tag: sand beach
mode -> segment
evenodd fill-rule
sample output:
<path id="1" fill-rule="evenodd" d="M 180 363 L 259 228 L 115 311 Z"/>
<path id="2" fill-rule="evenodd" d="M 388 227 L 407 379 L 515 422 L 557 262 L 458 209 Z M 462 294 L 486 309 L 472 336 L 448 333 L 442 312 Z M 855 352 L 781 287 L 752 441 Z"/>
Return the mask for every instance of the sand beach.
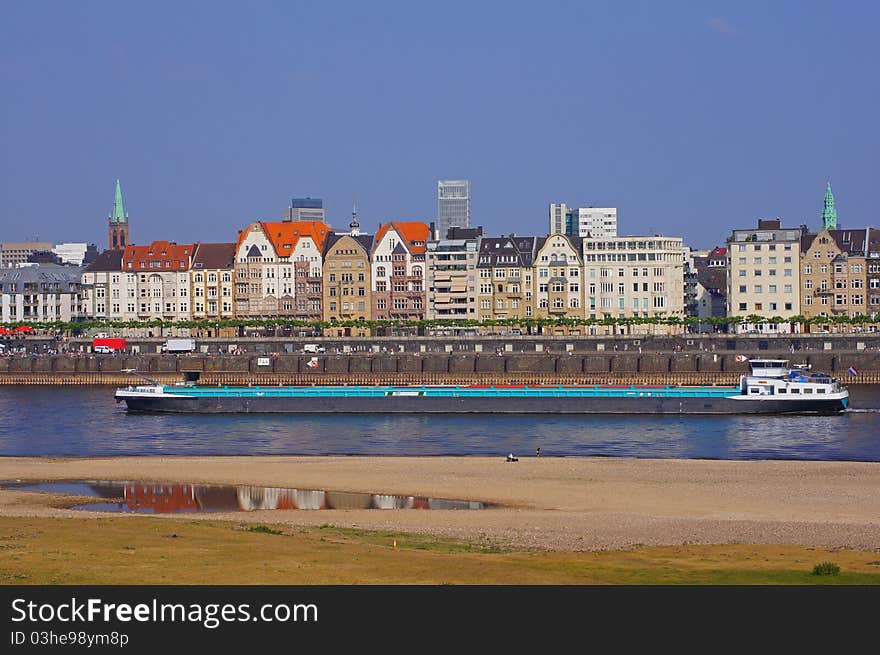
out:
<path id="1" fill-rule="evenodd" d="M 501 505 L 487 510 L 335 510 L 323 511 L 283 510 L 187 515 L 186 519 L 225 519 L 294 525 L 323 525 L 432 534 L 513 548 L 564 551 L 616 550 L 646 546 L 697 544 L 781 544 L 862 550 L 880 549 L 880 463 L 854 462 L 671 460 L 649 459 L 523 457 L 516 462 L 484 457 L 265 457 L 0 458 L 0 479 L 93 479 L 237 484 L 422 496 L 485 501 Z M 62 517 L 107 516 L 65 509 L 62 497 L 0 489 L 0 516 Z"/>

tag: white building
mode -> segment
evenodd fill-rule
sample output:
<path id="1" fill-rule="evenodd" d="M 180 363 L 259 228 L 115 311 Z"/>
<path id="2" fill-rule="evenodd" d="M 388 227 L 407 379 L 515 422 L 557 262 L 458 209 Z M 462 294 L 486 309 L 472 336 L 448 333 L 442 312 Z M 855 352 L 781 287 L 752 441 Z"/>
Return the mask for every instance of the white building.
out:
<path id="1" fill-rule="evenodd" d="M 86 255 L 87 247 L 87 243 L 62 243 L 54 246 L 51 251 L 61 259 L 62 263 L 81 266 Z"/>
<path id="2" fill-rule="evenodd" d="M 23 322 L 28 323 L 41 323 L 57 321 L 69 322 L 81 318 L 82 314 L 80 291 L 82 269 L 78 267 L 49 264 L 33 264 L 23 267 L 0 269 L 0 322 L 5 323 Z"/>
<path id="3" fill-rule="evenodd" d="M 585 296 L 584 303 L 585 317 L 597 319 L 610 318 L 660 318 L 673 317 L 684 318 L 684 249 L 682 237 L 650 236 L 628 236 L 583 240 L 584 280 Z M 648 325 L 635 325 L 629 331 L 637 333 L 654 329 Z"/>
<path id="4" fill-rule="evenodd" d="M 549 204 L 549 234 L 563 234 L 570 237 L 591 238 L 617 237 L 617 209 L 608 207 L 590 207 L 570 208 L 564 203 L 553 203 Z"/>

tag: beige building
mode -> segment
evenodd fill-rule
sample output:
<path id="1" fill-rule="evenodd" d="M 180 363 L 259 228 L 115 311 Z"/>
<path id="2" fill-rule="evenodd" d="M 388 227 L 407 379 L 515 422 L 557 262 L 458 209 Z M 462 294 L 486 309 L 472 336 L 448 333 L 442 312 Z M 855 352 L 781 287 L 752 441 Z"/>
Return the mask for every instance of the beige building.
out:
<path id="1" fill-rule="evenodd" d="M 685 251 L 682 238 L 655 235 L 651 236 L 628 236 L 583 240 L 584 280 L 584 310 L 582 316 L 593 319 L 632 318 L 685 318 L 684 270 Z M 593 333 L 610 333 L 615 329 L 633 334 L 656 332 L 658 328 L 647 323 L 642 323 L 626 327 L 592 326 Z M 666 332 L 680 331 L 680 327 L 668 326 Z"/>
<path id="2" fill-rule="evenodd" d="M 777 220 L 758 220 L 757 229 L 734 230 L 732 236 L 728 237 L 728 289 L 727 316 L 758 316 L 768 319 L 776 318 L 781 320 L 737 325 L 737 330 L 745 332 L 787 333 L 800 328 L 784 320 L 798 315 L 801 310 L 800 296 L 801 240 L 805 228 L 782 228 Z"/>
<path id="3" fill-rule="evenodd" d="M 552 234 L 548 237 L 538 239 L 532 270 L 534 292 L 532 305 L 533 317 L 538 318 L 582 318 L 584 297 L 581 252 L 582 244 L 580 238 L 567 236 L 560 234 Z"/>
<path id="4" fill-rule="evenodd" d="M 190 319 L 192 315 L 189 272 L 192 264 L 196 244 L 179 244 L 167 241 L 155 241 L 147 246 L 128 245 L 124 248 L 122 258 L 122 270 L 118 279 L 111 275 L 111 308 L 118 302 L 122 320 L 162 320 L 169 321 Z M 117 318 L 112 310 L 108 318 Z"/>
<path id="5" fill-rule="evenodd" d="M 373 235 L 360 234 L 356 221 L 352 221 L 351 233 L 345 234 L 331 233 L 326 240 L 323 255 L 324 270 L 323 285 L 323 296 L 324 320 L 329 322 L 344 321 L 371 321 L 372 303 L 371 255 L 373 243 Z M 327 329 L 324 333 L 336 336 L 348 336 L 357 334 L 363 331 L 350 328 Z"/>
<path id="6" fill-rule="evenodd" d="M 236 243 L 197 243 L 190 276 L 191 280 L 192 318 L 196 320 L 220 320 L 234 318 L 234 266 Z"/>
<path id="7" fill-rule="evenodd" d="M 51 251 L 55 244 L 47 242 L 34 242 L 4 242 L 0 243 L 0 267 L 13 267 L 19 264 L 27 262 L 29 256 L 37 252 L 44 252 Z"/>
<path id="8" fill-rule="evenodd" d="M 806 234 L 802 235 L 800 313 L 807 318 L 820 317 L 872 315 L 880 311 L 880 231 L 869 228 L 859 230 L 839 229 L 823 229 L 816 234 Z M 837 329 L 830 321 L 824 325 L 810 326 L 810 331 L 821 330 L 831 331 Z"/>
<path id="9" fill-rule="evenodd" d="M 481 239 L 477 266 L 478 276 L 478 320 L 524 318 L 533 316 L 533 264 L 537 237 L 519 237 L 511 235 L 507 237 L 494 238 L 485 238 Z"/>

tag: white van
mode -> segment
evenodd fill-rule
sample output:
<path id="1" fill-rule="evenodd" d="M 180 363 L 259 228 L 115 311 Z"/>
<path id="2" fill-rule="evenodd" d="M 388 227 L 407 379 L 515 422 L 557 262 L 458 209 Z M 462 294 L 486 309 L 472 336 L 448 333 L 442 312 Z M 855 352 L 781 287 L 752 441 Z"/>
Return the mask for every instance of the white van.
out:
<path id="1" fill-rule="evenodd" d="M 98 345 L 94 347 L 94 353 L 109 354 L 113 353 L 113 349 L 108 346 L 104 345 Z"/>
<path id="2" fill-rule="evenodd" d="M 304 344 L 303 349 L 303 353 L 309 353 L 316 354 L 325 352 L 325 349 L 317 344 Z"/>

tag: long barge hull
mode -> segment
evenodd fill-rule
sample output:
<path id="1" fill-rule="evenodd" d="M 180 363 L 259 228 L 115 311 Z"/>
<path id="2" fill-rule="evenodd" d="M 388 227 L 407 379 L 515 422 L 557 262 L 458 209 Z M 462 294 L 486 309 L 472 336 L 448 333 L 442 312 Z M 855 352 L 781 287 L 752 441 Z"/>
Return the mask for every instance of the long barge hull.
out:
<path id="1" fill-rule="evenodd" d="M 429 396 L 319 397 L 313 396 L 188 397 L 184 395 L 166 395 L 157 397 L 117 395 L 117 400 L 125 401 L 129 412 L 184 414 L 258 413 L 281 414 L 456 414 L 657 414 L 681 415 L 686 414 L 718 415 L 741 414 L 836 414 L 846 409 L 846 398 L 800 399 L 756 399 L 744 397 L 571 397 L 483 396 L 479 397 Z"/>

